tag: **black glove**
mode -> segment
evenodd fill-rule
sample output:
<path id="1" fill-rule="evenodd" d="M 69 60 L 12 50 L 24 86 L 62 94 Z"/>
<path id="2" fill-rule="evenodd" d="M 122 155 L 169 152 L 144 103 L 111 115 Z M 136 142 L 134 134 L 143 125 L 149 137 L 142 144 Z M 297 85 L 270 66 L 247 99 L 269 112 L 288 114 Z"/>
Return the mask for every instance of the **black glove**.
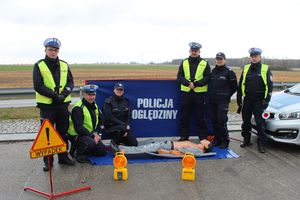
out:
<path id="1" fill-rule="evenodd" d="M 58 100 L 61 104 L 65 99 L 66 97 L 64 95 L 60 94 L 58 96 Z"/>
<path id="2" fill-rule="evenodd" d="M 267 108 L 269 103 L 265 100 L 264 101 L 263 99 L 262 104 L 263 109 L 266 109 Z"/>
<path id="3" fill-rule="evenodd" d="M 64 101 L 65 97 L 64 95 L 58 94 L 60 95 L 55 94 L 52 98 L 54 103 L 62 103 Z"/>

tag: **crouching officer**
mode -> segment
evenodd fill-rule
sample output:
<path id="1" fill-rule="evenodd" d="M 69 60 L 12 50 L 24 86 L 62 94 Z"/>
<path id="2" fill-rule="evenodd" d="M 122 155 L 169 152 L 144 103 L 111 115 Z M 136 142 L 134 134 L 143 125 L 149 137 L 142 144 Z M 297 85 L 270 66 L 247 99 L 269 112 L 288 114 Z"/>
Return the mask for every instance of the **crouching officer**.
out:
<path id="1" fill-rule="evenodd" d="M 105 146 L 101 140 L 101 131 L 104 127 L 104 121 L 103 116 L 101 111 L 98 107 L 95 101 L 96 95 L 97 85 L 85 85 L 83 88 L 83 99 L 78 101 L 73 107 L 71 113 L 71 121 L 69 130 L 69 134 L 75 139 L 76 147 L 76 160 L 81 163 L 87 162 L 87 156 L 102 156 L 106 155 L 107 151 Z"/>
<path id="2" fill-rule="evenodd" d="M 224 53 L 220 52 L 216 54 L 216 65 L 211 74 L 210 80 L 208 86 L 208 90 L 210 109 L 210 114 L 212 122 L 213 133 L 215 134 L 213 145 L 216 146 L 220 146 L 221 149 L 224 149 L 228 147 L 230 142 L 229 137 L 227 126 L 228 117 L 227 116 L 228 112 L 228 108 L 230 101 L 231 96 L 236 92 L 237 88 L 237 79 L 235 74 L 230 68 L 226 66 L 226 57 Z"/>
<path id="3" fill-rule="evenodd" d="M 105 100 L 104 105 L 105 127 L 105 132 L 109 134 L 112 138 L 112 142 L 118 145 L 122 143 L 127 146 L 137 146 L 138 144 L 136 137 L 131 133 L 130 121 L 131 117 L 131 111 L 128 99 L 124 97 L 124 85 L 121 83 L 116 83 L 113 90 L 114 94 Z"/>
<path id="4" fill-rule="evenodd" d="M 70 94 L 74 86 L 72 74 L 68 65 L 65 61 L 59 59 L 58 54 L 60 49 L 61 43 L 57 38 L 49 38 L 44 41 L 45 51 L 46 55 L 44 59 L 39 60 L 35 65 L 33 71 L 33 82 L 34 88 L 36 92 L 36 98 L 37 106 L 40 110 L 40 114 L 41 122 L 42 123 L 44 119 L 49 119 L 65 142 L 68 145 L 67 133 L 69 125 L 69 114 L 68 107 L 71 101 L 71 97 Z M 74 161 L 69 158 L 67 153 L 58 153 L 58 160 L 59 164 L 74 165 Z M 45 165 L 43 169 L 45 171 L 49 171 L 48 164 L 48 159 L 47 155 L 44 159 Z M 50 165 L 53 166 L 53 156 L 50 156 Z"/>
<path id="5" fill-rule="evenodd" d="M 251 140 L 251 117 L 253 113 L 255 120 L 257 128 L 258 136 L 257 145 L 258 143 L 258 151 L 261 153 L 265 153 L 265 146 L 266 140 L 264 120 L 262 116 L 263 111 L 268 107 L 269 100 L 270 101 L 273 88 L 272 76 L 271 71 L 268 65 L 261 63 L 262 58 L 261 56 L 262 50 L 258 48 L 251 48 L 249 51 L 250 56 L 251 64 L 245 65 L 240 78 L 237 95 L 237 103 L 239 107 L 242 107 L 242 120 L 243 118 L 242 130 L 243 142 L 240 146 L 243 148 L 252 145 Z M 241 98 L 244 97 L 244 99 Z"/>

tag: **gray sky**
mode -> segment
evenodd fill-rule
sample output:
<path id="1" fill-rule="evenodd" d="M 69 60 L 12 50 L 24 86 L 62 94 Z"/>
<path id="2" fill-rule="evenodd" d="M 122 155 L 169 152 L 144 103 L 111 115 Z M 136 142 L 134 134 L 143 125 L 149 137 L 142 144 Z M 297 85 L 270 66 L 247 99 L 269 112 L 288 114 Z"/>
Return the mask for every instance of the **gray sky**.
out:
<path id="1" fill-rule="evenodd" d="M 171 61 L 176 58 L 184 58 L 188 56 L 188 42 L 195 41 L 202 44 L 201 57 L 214 57 L 217 52 L 222 51 L 230 58 L 236 58 L 248 56 L 248 49 L 252 47 L 260 47 L 263 51 L 263 56 L 269 58 L 283 58 L 300 59 L 300 32 L 299 28 L 300 10 L 300 0 L 275 0 L 271 1 L 257 0 L 246 1 L 242 0 L 123 0 L 54 0 L 50 1 L 36 0 L 1 0 L 0 7 L 0 48 L 0 64 L 33 63 L 44 57 L 43 41 L 49 37 L 58 37 L 62 43 L 59 57 L 70 63 L 123 62 L 133 61 L 142 63 Z"/>

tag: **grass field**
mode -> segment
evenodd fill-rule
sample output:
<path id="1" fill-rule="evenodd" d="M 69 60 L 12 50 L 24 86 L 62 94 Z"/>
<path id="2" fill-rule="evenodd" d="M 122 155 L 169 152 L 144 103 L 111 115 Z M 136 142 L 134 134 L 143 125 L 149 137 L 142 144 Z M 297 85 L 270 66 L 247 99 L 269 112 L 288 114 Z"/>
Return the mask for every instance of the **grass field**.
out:
<path id="1" fill-rule="evenodd" d="M 175 79 L 177 74 L 178 66 L 176 65 L 136 65 L 114 64 L 72 64 L 70 67 L 74 78 L 75 86 L 81 86 L 84 84 L 84 80 L 96 80 L 137 79 Z M 0 65 L 0 88 L 28 88 L 32 87 L 32 75 L 33 65 Z M 38 109 L 31 107 L 33 108 L 8 108 L 0 109 L 0 119 L 17 119 L 38 118 L 39 114 Z M 273 81 L 278 82 L 299 82 L 300 71 L 273 71 Z M 241 73 L 241 69 L 237 67 L 231 68 L 236 72 L 238 79 Z M 230 109 L 233 113 L 237 110 L 234 102 L 230 104 Z"/>
<path id="2" fill-rule="evenodd" d="M 136 65 L 114 64 L 72 64 L 70 66 L 72 73 L 74 77 L 75 86 L 80 86 L 84 84 L 84 80 L 106 80 L 110 79 L 114 80 L 119 79 L 175 79 L 177 74 L 178 66 L 176 65 Z M 0 88 L 28 88 L 32 87 L 32 75 L 33 65 L 0 65 Z M 273 75 L 273 81 L 278 82 L 298 82 L 300 75 L 300 71 L 272 71 Z M 237 67 L 231 68 L 236 72 L 238 79 L 241 73 L 241 69 Z"/>

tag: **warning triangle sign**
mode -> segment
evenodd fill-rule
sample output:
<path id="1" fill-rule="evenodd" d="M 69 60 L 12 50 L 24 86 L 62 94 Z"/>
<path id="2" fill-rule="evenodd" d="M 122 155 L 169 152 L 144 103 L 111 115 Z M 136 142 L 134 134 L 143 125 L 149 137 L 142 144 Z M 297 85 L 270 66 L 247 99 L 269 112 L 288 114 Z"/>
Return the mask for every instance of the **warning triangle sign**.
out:
<path id="1" fill-rule="evenodd" d="M 45 119 L 42 124 L 33 144 L 30 151 L 30 157 L 33 158 L 41 157 L 58 153 L 66 152 L 67 150 L 67 145 L 49 120 Z"/>

